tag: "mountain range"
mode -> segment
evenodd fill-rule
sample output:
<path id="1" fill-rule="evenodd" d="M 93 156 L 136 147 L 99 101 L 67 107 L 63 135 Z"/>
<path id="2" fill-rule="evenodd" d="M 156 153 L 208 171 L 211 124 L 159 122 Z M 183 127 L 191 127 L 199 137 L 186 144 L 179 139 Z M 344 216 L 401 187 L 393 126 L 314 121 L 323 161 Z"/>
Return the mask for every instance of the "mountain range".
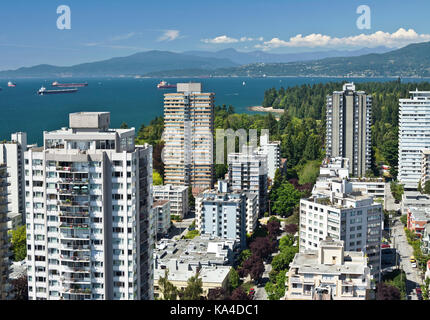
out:
<path id="1" fill-rule="evenodd" d="M 383 53 L 391 51 L 391 49 L 383 46 L 372 48 L 364 48 L 357 50 L 334 50 L 311 52 L 287 53 L 268 53 L 263 51 L 241 52 L 231 48 L 217 51 L 216 52 L 204 51 L 187 51 L 183 54 L 209 58 L 222 58 L 231 60 L 231 61 L 240 65 L 256 63 L 284 63 L 302 61 L 307 61 L 327 58 L 332 57 L 347 57 L 358 56 L 371 53 Z"/>
<path id="2" fill-rule="evenodd" d="M 384 53 L 374 53 L 353 57 L 334 57 L 316 60 L 284 63 L 256 63 L 227 68 L 220 68 L 213 71 L 201 70 L 171 70 L 163 72 L 155 72 L 147 74 L 149 76 L 158 77 L 162 76 L 167 77 L 176 77 L 188 75 L 193 76 L 228 76 L 232 77 L 237 76 L 262 77 L 266 76 L 317 77 L 430 77 L 430 42 L 422 42 L 424 43 L 411 44 L 403 48 Z"/>
<path id="3" fill-rule="evenodd" d="M 66 67 L 43 64 L 31 67 L 25 67 L 14 70 L 0 71 L 0 78 L 27 77 L 55 77 L 76 76 L 83 77 L 122 76 L 176 77 L 215 76 L 249 76 L 253 77 L 270 76 L 295 76 L 366 77 L 430 77 L 430 42 L 412 44 L 402 48 L 390 51 L 387 47 L 368 48 L 352 51 L 341 51 L 337 50 L 291 54 L 277 54 L 260 51 L 246 52 L 240 52 L 233 49 L 226 49 L 215 52 L 201 51 L 189 51 L 182 53 L 155 50 L 138 53 L 125 57 L 118 57 L 96 62 L 86 63 Z"/>

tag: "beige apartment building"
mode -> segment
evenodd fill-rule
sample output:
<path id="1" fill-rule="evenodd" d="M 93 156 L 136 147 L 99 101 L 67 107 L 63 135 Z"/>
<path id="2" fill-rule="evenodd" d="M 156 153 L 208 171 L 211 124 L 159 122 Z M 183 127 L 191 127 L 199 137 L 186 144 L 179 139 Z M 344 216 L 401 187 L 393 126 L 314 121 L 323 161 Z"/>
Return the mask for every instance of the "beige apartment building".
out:
<path id="1" fill-rule="evenodd" d="M 364 300 L 368 299 L 369 290 L 371 289 L 371 282 L 370 269 L 367 265 L 367 259 L 363 252 L 348 251 L 344 251 L 343 241 L 335 240 L 328 238 L 320 243 L 318 250 L 311 250 L 301 253 L 297 253 L 291 263 L 287 276 L 285 300 Z"/>
<path id="2" fill-rule="evenodd" d="M 212 188 L 214 171 L 213 159 L 214 141 L 213 137 L 214 127 L 214 93 L 203 93 L 201 83 L 177 83 L 177 93 L 164 94 L 164 129 L 163 138 L 165 145 L 163 152 L 163 159 L 165 166 L 165 184 L 192 186 L 193 194 L 196 194 L 203 190 Z"/>

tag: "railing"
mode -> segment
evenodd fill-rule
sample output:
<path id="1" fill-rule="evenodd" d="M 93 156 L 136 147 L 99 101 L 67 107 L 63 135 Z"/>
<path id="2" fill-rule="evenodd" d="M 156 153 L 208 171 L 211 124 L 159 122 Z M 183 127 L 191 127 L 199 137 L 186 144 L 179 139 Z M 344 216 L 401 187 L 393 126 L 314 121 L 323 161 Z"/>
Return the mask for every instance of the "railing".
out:
<path id="1" fill-rule="evenodd" d="M 64 222 L 60 224 L 60 228 L 68 228 L 79 229 L 83 229 L 85 230 L 89 228 L 89 226 L 88 224 L 74 223 L 66 223 Z"/>

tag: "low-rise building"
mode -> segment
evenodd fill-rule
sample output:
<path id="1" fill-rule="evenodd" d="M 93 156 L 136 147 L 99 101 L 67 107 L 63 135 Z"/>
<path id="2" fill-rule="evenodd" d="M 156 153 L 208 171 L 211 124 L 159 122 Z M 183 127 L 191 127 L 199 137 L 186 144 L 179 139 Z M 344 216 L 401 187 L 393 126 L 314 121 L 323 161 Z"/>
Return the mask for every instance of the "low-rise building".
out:
<path id="1" fill-rule="evenodd" d="M 349 175 L 349 158 L 336 157 L 334 158 L 328 158 L 324 159 L 320 168 L 320 174 L 314 186 L 314 191 L 321 187 L 325 188 L 330 181 L 334 179 L 347 179 L 351 183 L 353 190 L 360 191 L 364 194 L 372 195 L 376 199 L 385 201 L 386 182 L 384 178 L 367 178 L 369 177 L 351 178 Z"/>
<path id="2" fill-rule="evenodd" d="M 421 249 L 423 254 L 429 254 L 430 252 L 430 225 L 429 223 L 425 225 L 423 233 L 421 240 Z"/>
<path id="3" fill-rule="evenodd" d="M 296 254 L 293 260 L 290 264 L 290 268 L 287 274 L 287 278 L 285 300 L 364 300 L 368 299 L 368 294 L 371 287 L 371 282 L 370 269 L 367 265 L 367 259 L 363 252 L 348 251 L 344 251 L 343 241 L 335 240 L 328 238 L 320 243 L 318 250 L 311 250 Z"/>
<path id="4" fill-rule="evenodd" d="M 426 224 L 430 222 L 430 208 L 422 208 L 410 207 L 407 211 L 407 227 L 410 231 L 415 233 L 420 237 L 422 237 Z"/>
<path id="5" fill-rule="evenodd" d="M 179 216 L 183 218 L 187 215 L 189 211 L 188 198 L 188 188 L 189 187 L 185 186 L 167 184 L 165 185 L 153 185 L 153 197 L 154 201 L 163 200 L 170 200 L 170 211 L 172 216 Z"/>
<path id="6" fill-rule="evenodd" d="M 237 242 L 207 235 L 198 236 L 193 239 L 182 239 L 178 241 L 174 241 L 169 239 L 163 239 L 157 243 L 154 253 L 154 293 L 155 297 L 163 298 L 160 290 L 158 282 L 160 278 L 165 276 L 165 272 L 168 271 L 168 280 L 179 289 L 186 287 L 188 279 L 196 274 L 199 269 L 199 277 L 202 278 L 204 295 L 207 295 L 208 290 L 220 287 L 227 289 L 229 275 L 234 261 L 234 253 L 237 252 Z"/>
<path id="7" fill-rule="evenodd" d="M 170 227 L 171 222 L 170 201 L 168 200 L 158 200 L 153 203 L 153 213 L 156 220 L 157 221 L 156 225 L 157 234 L 166 234 L 168 231 Z"/>
<path id="8" fill-rule="evenodd" d="M 421 192 L 415 191 L 405 191 L 402 196 L 401 208 L 402 214 L 407 214 L 408 209 L 412 207 L 417 208 L 423 208 L 430 207 L 430 195 L 419 193 Z"/>

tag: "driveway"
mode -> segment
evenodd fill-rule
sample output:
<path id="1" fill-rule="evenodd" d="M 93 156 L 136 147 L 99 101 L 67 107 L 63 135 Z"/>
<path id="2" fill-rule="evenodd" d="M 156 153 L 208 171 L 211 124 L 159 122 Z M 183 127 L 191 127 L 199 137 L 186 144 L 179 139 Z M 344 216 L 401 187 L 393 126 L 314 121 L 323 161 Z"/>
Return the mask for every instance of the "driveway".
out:
<path id="1" fill-rule="evenodd" d="M 400 261 L 399 266 L 405 271 L 406 275 L 406 291 L 409 299 L 414 300 L 418 300 L 416 295 L 415 290 L 417 284 L 421 285 L 422 282 L 419 269 L 411 266 L 410 258 L 413 254 L 413 248 L 408 244 L 403 224 L 398 219 L 394 219 L 394 224 L 392 238 L 393 247 L 397 249 L 399 253 Z"/>

